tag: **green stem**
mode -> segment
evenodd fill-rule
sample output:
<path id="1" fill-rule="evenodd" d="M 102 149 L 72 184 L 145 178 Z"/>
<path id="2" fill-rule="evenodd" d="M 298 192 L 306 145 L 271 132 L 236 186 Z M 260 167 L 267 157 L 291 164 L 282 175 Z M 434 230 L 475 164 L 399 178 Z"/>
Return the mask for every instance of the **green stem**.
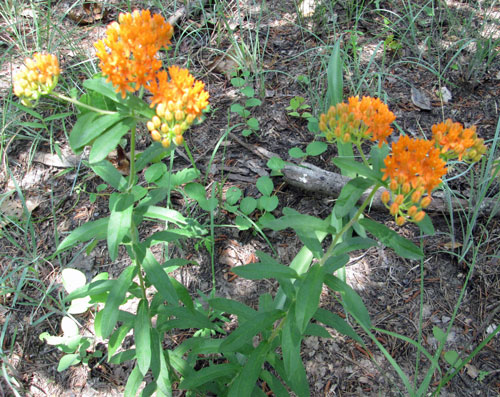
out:
<path id="1" fill-rule="evenodd" d="M 331 255 L 339 240 L 344 234 L 358 219 L 368 205 L 371 201 L 376 192 L 382 185 L 378 182 L 373 188 L 369 195 L 362 204 L 359 208 L 355 215 L 351 218 L 349 222 L 345 224 L 339 232 L 335 236 L 327 251 L 323 256 L 319 262 L 322 267 L 324 264 Z"/>
<path id="2" fill-rule="evenodd" d="M 364 164 L 368 167 L 370 167 L 370 165 L 367 160 L 365 156 L 360 143 L 359 142 L 355 142 L 356 146 L 360 154 Z"/>
<path id="3" fill-rule="evenodd" d="M 85 104 L 81 102 L 76 99 L 65 96 L 59 93 L 52 92 L 50 95 L 55 98 L 61 100 L 69 102 L 76 105 L 93 111 L 100 114 L 109 114 L 107 115 L 117 114 L 117 112 L 115 111 L 110 111 L 101 109 Z"/>
<path id="4" fill-rule="evenodd" d="M 195 170 L 199 173 L 199 171 L 196 166 L 195 163 L 194 159 L 186 142 L 184 140 L 183 144 L 187 154 Z"/>

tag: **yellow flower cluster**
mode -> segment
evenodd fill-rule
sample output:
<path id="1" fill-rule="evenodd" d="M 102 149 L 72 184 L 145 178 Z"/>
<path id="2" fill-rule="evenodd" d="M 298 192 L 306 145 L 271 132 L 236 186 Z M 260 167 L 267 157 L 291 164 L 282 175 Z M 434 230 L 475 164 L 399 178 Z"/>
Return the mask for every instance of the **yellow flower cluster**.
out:
<path id="1" fill-rule="evenodd" d="M 47 54 L 35 53 L 32 59 L 28 58 L 25 61 L 25 65 L 14 77 L 14 84 L 13 88 L 14 94 L 21 99 L 21 103 L 27 106 L 32 106 L 32 101 L 37 101 L 41 95 L 47 95 L 53 90 L 57 83 L 60 72 L 59 64 L 57 57 L 51 54 Z"/>
<path id="2" fill-rule="evenodd" d="M 338 140 L 345 143 L 350 142 L 360 145 L 362 141 L 369 139 L 373 141 L 378 141 L 380 147 L 386 140 L 393 130 L 389 125 L 395 120 L 395 116 L 379 98 L 365 97 L 359 100 L 359 97 L 350 97 L 347 103 L 340 103 L 335 106 L 330 107 L 327 113 L 320 116 L 319 129 L 326 134 L 325 136 L 328 141 Z"/>
<path id="3" fill-rule="evenodd" d="M 204 83 L 194 79 L 187 69 L 182 69 L 176 66 L 172 66 L 168 68 L 169 79 L 166 71 L 159 72 L 155 81 L 148 85 L 148 89 L 152 92 L 153 95 L 151 107 L 157 104 L 156 110 L 156 114 L 147 124 L 148 129 L 151 133 L 153 140 L 161 142 L 164 147 L 169 147 L 172 141 L 177 145 L 183 144 L 183 134 L 208 105 L 209 94 L 204 89 Z"/>
<path id="4" fill-rule="evenodd" d="M 477 162 L 486 151 L 487 150 L 483 139 L 478 138 L 475 126 L 464 129 L 460 123 L 447 119 L 444 123 L 440 123 L 432 126 L 432 130 L 433 138 L 438 146 L 441 148 L 442 155 L 446 157 L 447 160 L 457 158 L 461 161 L 463 159 L 470 162 Z"/>
<path id="5" fill-rule="evenodd" d="M 163 17 L 157 14 L 152 16 L 148 10 L 138 11 L 131 13 L 120 13 L 118 22 L 113 22 L 107 29 L 105 38 L 94 44 L 97 56 L 100 60 L 100 66 L 103 73 L 113 84 L 124 99 L 127 92 L 135 92 L 142 86 L 146 86 L 149 81 L 153 80 L 157 71 L 162 67 L 162 62 L 155 57 L 158 51 L 169 44 L 173 33 L 173 27 L 165 21 Z"/>
<path id="6" fill-rule="evenodd" d="M 427 207 L 431 202 L 431 193 L 441 182 L 442 176 L 446 174 L 445 161 L 440 158 L 440 150 L 434 146 L 434 142 L 423 139 L 412 139 L 407 136 L 401 136 L 397 142 L 393 143 L 391 153 L 384 159 L 383 180 L 390 179 L 389 187 L 390 191 L 384 191 L 381 198 L 383 202 L 395 218 L 398 225 L 402 225 L 408 220 L 419 222 L 424 218 L 425 213 L 422 209 Z M 428 196 L 423 197 L 426 191 Z"/>

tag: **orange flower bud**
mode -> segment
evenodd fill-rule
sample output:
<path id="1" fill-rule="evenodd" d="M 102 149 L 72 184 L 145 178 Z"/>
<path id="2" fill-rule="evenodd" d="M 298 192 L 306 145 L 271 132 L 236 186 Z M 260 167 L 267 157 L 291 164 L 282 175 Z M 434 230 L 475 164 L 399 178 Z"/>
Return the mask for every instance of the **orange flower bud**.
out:
<path id="1" fill-rule="evenodd" d="M 399 205 L 396 203 L 392 203 L 390 207 L 390 214 L 394 216 L 396 216 L 399 212 Z"/>
<path id="2" fill-rule="evenodd" d="M 389 185 L 389 189 L 392 191 L 396 191 L 398 189 L 399 185 L 396 180 L 391 180 L 390 184 Z"/>
<path id="3" fill-rule="evenodd" d="M 173 127 L 173 131 L 175 135 L 181 135 L 182 133 L 182 129 L 180 125 L 178 124 L 177 124 Z"/>
<path id="4" fill-rule="evenodd" d="M 168 124 L 164 123 L 162 123 L 160 129 L 163 134 L 167 134 L 168 130 L 169 132 L 169 128 Z"/>
<path id="5" fill-rule="evenodd" d="M 151 133 L 152 139 L 157 142 L 161 140 L 161 135 L 158 130 L 152 130 Z"/>
<path id="6" fill-rule="evenodd" d="M 411 199 L 413 203 L 417 203 L 419 202 L 422 195 L 422 191 L 419 189 L 412 194 Z"/>
<path id="7" fill-rule="evenodd" d="M 425 196 L 427 197 L 422 198 L 421 203 L 420 203 L 422 208 L 427 208 L 430 204 L 432 200 L 430 196 Z"/>
<path id="8" fill-rule="evenodd" d="M 406 182 L 405 182 L 402 187 L 402 191 L 405 195 L 409 193 L 411 191 L 411 187 L 410 183 Z"/>
<path id="9" fill-rule="evenodd" d="M 151 121 L 152 121 L 155 127 L 155 128 L 159 128 L 161 125 L 161 120 L 158 116 L 154 116 Z"/>
<path id="10" fill-rule="evenodd" d="M 418 210 L 418 209 L 415 205 L 411 206 L 408 210 L 408 215 L 412 217 L 413 217 L 417 214 Z"/>
<path id="11" fill-rule="evenodd" d="M 390 200 L 390 196 L 391 198 L 389 191 L 386 190 L 382 192 L 381 197 L 381 201 L 385 204 L 387 204 Z"/>
<path id="12" fill-rule="evenodd" d="M 177 146 L 182 145 L 184 141 L 183 136 L 181 135 L 177 135 L 174 137 L 174 141 Z"/>
<path id="13" fill-rule="evenodd" d="M 181 110 L 177 110 L 175 113 L 175 119 L 176 121 L 180 121 L 184 119 L 184 112 Z"/>
<path id="14" fill-rule="evenodd" d="M 396 224 L 399 226 L 403 226 L 406 221 L 406 219 L 402 216 L 398 216 L 396 220 Z"/>
<path id="15" fill-rule="evenodd" d="M 152 121 L 148 121 L 147 123 L 147 127 L 149 131 L 153 131 L 155 128 L 155 126 L 153 122 Z"/>
<path id="16" fill-rule="evenodd" d="M 166 148 L 168 148 L 170 146 L 170 142 L 171 143 L 169 138 L 163 138 L 161 142 L 163 147 Z"/>
<path id="17" fill-rule="evenodd" d="M 399 206 L 403 204 L 404 199 L 404 195 L 400 194 L 398 194 L 395 199 L 394 202 Z"/>
<path id="18" fill-rule="evenodd" d="M 156 112 L 156 113 L 160 118 L 164 118 L 165 115 L 166 107 L 165 103 L 160 103 L 157 105 Z"/>
<path id="19" fill-rule="evenodd" d="M 417 213 L 414 217 L 415 222 L 417 222 L 417 223 L 423 220 L 425 216 L 425 212 L 423 211 L 421 211 Z"/>

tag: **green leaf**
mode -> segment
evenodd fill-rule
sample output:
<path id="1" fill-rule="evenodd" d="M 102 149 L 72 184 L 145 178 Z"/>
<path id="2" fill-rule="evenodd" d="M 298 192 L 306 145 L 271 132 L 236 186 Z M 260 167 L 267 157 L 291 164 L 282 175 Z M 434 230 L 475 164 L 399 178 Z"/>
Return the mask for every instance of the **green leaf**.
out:
<path id="1" fill-rule="evenodd" d="M 127 187 L 127 181 L 118 171 L 108 160 L 104 160 L 97 163 L 91 164 L 90 166 L 94 172 L 106 182 L 114 188 L 119 191 L 124 191 Z"/>
<path id="2" fill-rule="evenodd" d="M 184 188 L 185 191 L 189 198 L 196 200 L 199 203 L 206 200 L 206 194 L 205 187 L 199 183 L 188 183 Z"/>
<path id="3" fill-rule="evenodd" d="M 77 152 L 85 146 L 90 144 L 103 133 L 121 120 L 123 116 L 119 114 L 105 115 L 100 115 L 91 111 L 91 113 L 87 113 L 79 117 L 72 130 L 69 139 L 70 145 L 73 151 Z"/>
<path id="4" fill-rule="evenodd" d="M 369 248 L 377 245 L 377 243 L 374 239 L 359 237 L 352 237 L 336 245 L 331 255 L 340 255 L 348 253 L 352 251 L 359 250 L 365 250 Z"/>
<path id="5" fill-rule="evenodd" d="M 265 361 L 267 354 L 271 347 L 269 343 L 265 342 L 261 342 L 257 348 L 253 350 L 244 366 L 242 370 L 235 379 L 229 390 L 228 397 L 236 397 L 248 395 L 248 391 L 253 389 L 261 371 L 261 368 Z"/>
<path id="6" fill-rule="evenodd" d="M 352 158 L 338 157 L 333 159 L 333 163 L 343 171 L 353 174 L 357 174 L 361 175 L 378 182 L 379 180 L 379 174 L 370 168 L 363 164 L 358 162 Z"/>
<path id="7" fill-rule="evenodd" d="M 446 351 L 444 354 L 444 358 L 447 362 L 450 365 L 454 368 L 459 368 L 461 367 L 463 363 L 458 353 L 457 352 L 452 350 L 453 351 Z"/>
<path id="8" fill-rule="evenodd" d="M 292 148 L 288 151 L 290 157 L 295 158 L 302 158 L 307 156 L 307 154 L 303 152 L 300 148 L 296 147 Z"/>
<path id="9" fill-rule="evenodd" d="M 249 86 L 245 86 L 241 91 L 241 93 L 245 95 L 246 97 L 250 98 L 254 97 L 255 93 L 253 88 Z"/>
<path id="10" fill-rule="evenodd" d="M 77 243 L 87 241 L 94 238 L 100 240 L 106 238 L 107 232 L 107 226 L 109 221 L 109 217 L 105 217 L 95 221 L 88 222 L 72 231 L 59 245 L 56 251 L 56 254 L 61 252 L 71 247 Z"/>
<path id="11" fill-rule="evenodd" d="M 152 183 L 156 181 L 162 177 L 167 171 L 167 167 L 164 163 L 158 162 L 159 163 L 152 164 L 146 171 L 144 175 L 146 180 L 148 183 Z"/>
<path id="12" fill-rule="evenodd" d="M 124 269 L 124 270 L 116 281 L 113 288 L 110 292 L 106 301 L 104 309 L 102 311 L 102 320 L 100 326 L 100 330 L 96 327 L 96 333 L 104 339 L 106 339 L 112 332 L 118 320 L 119 312 L 118 308 L 123 302 L 128 289 L 136 272 L 136 266 L 132 265 Z"/>
<path id="13" fill-rule="evenodd" d="M 229 188 L 226 192 L 226 200 L 227 204 L 231 205 L 235 205 L 241 197 L 242 195 L 242 190 L 235 186 Z"/>
<path id="14" fill-rule="evenodd" d="M 199 177 L 200 173 L 197 169 L 191 168 L 186 168 L 172 175 L 171 176 L 171 185 L 175 187 L 188 183 Z"/>
<path id="15" fill-rule="evenodd" d="M 326 232 L 331 231 L 328 220 L 323 220 L 315 217 L 294 212 L 284 216 L 268 222 L 263 223 L 264 226 L 277 231 L 282 230 L 287 228 L 291 228 L 297 231 L 302 231 L 306 233 L 309 233 L 318 231 L 322 231 Z"/>
<path id="16" fill-rule="evenodd" d="M 348 285 L 343 281 L 332 275 L 326 274 L 324 280 L 325 284 L 334 291 L 340 292 L 344 304 L 348 312 L 352 314 L 358 322 L 362 324 L 367 328 L 371 328 L 371 323 L 368 311 L 359 295 Z"/>
<path id="17" fill-rule="evenodd" d="M 305 336 L 315 336 L 328 339 L 333 337 L 332 336 L 323 326 L 315 323 L 308 323 L 308 324 L 304 333 Z"/>
<path id="18" fill-rule="evenodd" d="M 140 371 L 138 365 L 136 365 L 130 374 L 125 387 L 124 393 L 124 397 L 135 397 L 143 379 L 143 376 Z"/>
<path id="19" fill-rule="evenodd" d="M 128 322 L 130 323 L 125 323 L 118 328 L 110 337 L 108 345 L 108 357 L 112 357 L 120 346 L 126 336 L 133 327 L 133 322 Z"/>
<path id="20" fill-rule="evenodd" d="M 92 145 L 92 148 L 89 155 L 89 163 L 96 163 L 104 160 L 109 153 L 118 145 L 122 137 L 132 128 L 134 128 L 135 122 L 133 118 L 126 118 L 121 120 L 106 131 L 97 138 Z"/>
<path id="21" fill-rule="evenodd" d="M 279 200 L 277 196 L 275 195 L 273 196 L 263 196 L 258 199 L 258 205 L 260 209 L 271 212 L 272 211 L 273 211 L 277 208 L 279 204 Z"/>
<path id="22" fill-rule="evenodd" d="M 151 360 L 151 325 L 147 300 L 143 299 L 138 303 L 137 313 L 134 325 L 134 337 L 137 355 L 137 366 L 142 375 L 144 376 L 150 368 Z"/>
<path id="23" fill-rule="evenodd" d="M 298 289 L 296 301 L 295 312 L 298 330 L 303 334 L 311 318 L 318 308 L 322 289 L 324 273 L 321 264 L 317 263 L 312 266 L 306 274 L 305 278 Z"/>
<path id="24" fill-rule="evenodd" d="M 248 108 L 259 106 L 263 103 L 262 102 L 260 99 L 254 98 L 249 98 L 245 103 L 245 107 Z"/>
<path id="25" fill-rule="evenodd" d="M 442 331 L 439 327 L 433 326 L 432 330 L 434 338 L 441 344 L 445 344 L 447 339 L 447 337 L 446 333 Z"/>
<path id="26" fill-rule="evenodd" d="M 404 258 L 416 260 L 424 259 L 424 255 L 421 249 L 408 240 L 402 237 L 394 231 L 385 226 L 378 223 L 370 219 L 365 218 L 360 220 L 358 222 L 385 245 L 395 250 L 397 254 Z"/>
<path id="27" fill-rule="evenodd" d="M 358 177 L 351 180 L 343 187 L 339 196 L 335 204 L 334 210 L 337 217 L 341 218 L 349 214 L 350 210 L 354 207 L 363 194 L 369 187 L 373 185 L 372 181 L 362 177 Z"/>
<path id="28" fill-rule="evenodd" d="M 250 197 L 244 197 L 241 202 L 240 205 L 240 210 L 241 210 L 243 214 L 248 215 L 252 213 L 256 208 L 257 206 L 257 202 L 254 198 Z"/>
<path id="29" fill-rule="evenodd" d="M 113 356 L 113 357 L 109 358 L 109 363 L 114 364 L 121 364 L 127 361 L 135 360 L 136 356 L 136 349 L 130 349 L 118 353 Z"/>
<path id="30" fill-rule="evenodd" d="M 302 361 L 300 352 L 301 340 L 302 339 L 296 323 L 294 310 L 294 306 L 291 306 L 282 331 L 281 340 L 282 350 L 284 365 L 288 383 L 299 397 L 309 397 L 310 395 L 308 382 L 305 370 Z"/>
<path id="31" fill-rule="evenodd" d="M 318 308 L 316 312 L 314 313 L 313 318 L 345 335 L 351 338 L 359 343 L 363 343 L 362 339 L 359 336 L 349 324 L 343 319 L 339 316 L 324 309 Z"/>
<path id="32" fill-rule="evenodd" d="M 239 321 L 243 321 L 248 319 L 254 316 L 257 312 L 250 307 L 240 302 L 234 300 L 223 298 L 217 297 L 219 298 L 213 298 L 208 301 L 209 305 L 217 311 L 219 311 L 234 314 L 239 317 Z"/>
<path id="33" fill-rule="evenodd" d="M 160 142 L 153 142 L 145 151 L 137 155 L 135 166 L 137 171 L 143 170 L 150 162 L 154 162 L 159 161 L 173 150 L 173 145 L 167 149 L 162 146 Z"/>
<path id="34" fill-rule="evenodd" d="M 272 179 L 268 176 L 262 176 L 257 179 L 256 186 L 257 188 L 260 192 L 261 193 L 266 196 L 270 196 L 273 192 L 274 186 Z"/>
<path id="35" fill-rule="evenodd" d="M 144 249 L 137 245 L 136 251 L 142 250 L 143 252 L 142 264 L 148 280 L 158 291 L 164 299 L 174 306 L 178 306 L 178 298 L 175 290 L 168 275 L 162 267 L 156 260 L 154 256 L 149 249 L 143 250 Z"/>
<path id="36" fill-rule="evenodd" d="M 278 379 L 274 375 L 269 372 L 265 370 L 262 370 L 261 374 L 261 377 L 267 384 L 276 397 L 288 397 L 290 396 L 287 390 Z"/>
<path id="37" fill-rule="evenodd" d="M 258 333 L 268 329 L 274 324 L 274 322 L 283 316 L 283 312 L 280 310 L 271 310 L 273 311 L 259 312 L 256 315 L 244 322 L 224 340 L 220 347 L 221 351 L 226 352 L 230 352 L 237 351 L 246 344 L 251 342 L 253 337 Z"/>
<path id="38" fill-rule="evenodd" d="M 312 156 L 317 156 L 323 153 L 327 150 L 327 144 L 324 142 L 320 141 L 316 141 L 307 145 L 306 150 L 307 155 Z"/>
<path id="39" fill-rule="evenodd" d="M 110 198 L 110 209 L 111 213 L 109 219 L 107 230 L 107 240 L 110 259 L 114 261 L 118 254 L 118 249 L 119 245 L 130 230 L 132 218 L 134 200 L 134 196 L 132 194 L 118 193 L 113 193 Z"/>
<path id="40" fill-rule="evenodd" d="M 238 77 L 235 77 L 230 80 L 232 85 L 235 87 L 241 87 L 245 85 L 247 81 L 242 78 Z"/>
<path id="41" fill-rule="evenodd" d="M 254 131 L 259 129 L 259 123 L 257 119 L 253 117 L 247 120 L 247 124 L 250 129 L 254 130 Z"/>
<path id="42" fill-rule="evenodd" d="M 390 150 L 388 145 L 384 143 L 381 148 L 377 145 L 373 145 L 370 151 L 370 161 L 372 165 L 373 170 L 378 173 L 380 179 L 383 174 L 381 169 L 385 168 L 384 160 L 387 156 Z"/>
<path id="43" fill-rule="evenodd" d="M 242 130 L 242 136 L 247 137 L 251 135 L 252 135 L 253 131 L 249 129 L 246 129 Z"/>
<path id="44" fill-rule="evenodd" d="M 327 107 L 326 111 L 330 106 L 334 106 L 342 101 L 343 95 L 343 63 L 341 58 L 340 47 L 340 39 L 336 41 L 336 42 L 333 48 L 332 53 L 330 57 L 327 72 L 327 79 L 328 83 L 325 103 Z"/>
<path id="45" fill-rule="evenodd" d="M 291 278 L 296 279 L 300 277 L 296 271 L 287 266 L 277 263 L 253 263 L 243 266 L 238 266 L 233 268 L 232 271 L 239 276 L 249 279 L 255 280 L 269 278 L 274 278 L 278 279 L 283 278 Z"/>
<path id="46" fill-rule="evenodd" d="M 238 228 L 240 230 L 247 230 L 253 226 L 249 219 L 243 216 L 238 215 L 235 219 L 235 224 Z"/>
<path id="47" fill-rule="evenodd" d="M 428 215 L 429 214 L 426 214 L 423 220 L 417 223 L 418 228 L 419 227 L 423 234 L 430 236 L 432 236 L 435 234 L 435 230 L 433 226 L 432 221 Z"/>
<path id="48" fill-rule="evenodd" d="M 79 354 L 67 354 L 63 356 L 62 356 L 59 362 L 57 369 L 58 372 L 61 372 L 65 370 L 71 366 L 80 363 L 81 359 L 80 360 Z"/>
<path id="49" fill-rule="evenodd" d="M 285 164 L 285 162 L 279 157 L 273 156 L 268 160 L 267 165 L 271 170 L 275 171 L 279 171 L 284 168 Z"/>
<path id="50" fill-rule="evenodd" d="M 195 372 L 194 376 L 190 376 L 185 378 L 180 382 L 179 387 L 181 389 L 193 390 L 200 386 L 213 381 L 220 378 L 231 378 L 237 372 L 239 367 L 234 364 L 227 363 L 223 364 L 212 365 Z"/>

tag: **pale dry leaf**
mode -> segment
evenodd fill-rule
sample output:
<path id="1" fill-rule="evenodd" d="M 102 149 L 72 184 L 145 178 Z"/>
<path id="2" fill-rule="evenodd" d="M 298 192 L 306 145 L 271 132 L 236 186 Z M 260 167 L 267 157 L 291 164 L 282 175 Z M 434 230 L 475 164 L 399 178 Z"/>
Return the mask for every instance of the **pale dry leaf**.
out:
<path id="1" fill-rule="evenodd" d="M 465 366 L 467 370 L 467 374 L 473 379 L 478 378 L 476 377 L 480 374 L 479 373 L 478 369 L 474 366 L 470 364 L 466 364 Z"/>
<path id="2" fill-rule="evenodd" d="M 414 105 L 421 109 L 426 110 L 430 110 L 432 109 L 431 104 L 431 102 L 428 96 L 422 91 L 412 86 L 411 89 L 411 99 Z"/>

